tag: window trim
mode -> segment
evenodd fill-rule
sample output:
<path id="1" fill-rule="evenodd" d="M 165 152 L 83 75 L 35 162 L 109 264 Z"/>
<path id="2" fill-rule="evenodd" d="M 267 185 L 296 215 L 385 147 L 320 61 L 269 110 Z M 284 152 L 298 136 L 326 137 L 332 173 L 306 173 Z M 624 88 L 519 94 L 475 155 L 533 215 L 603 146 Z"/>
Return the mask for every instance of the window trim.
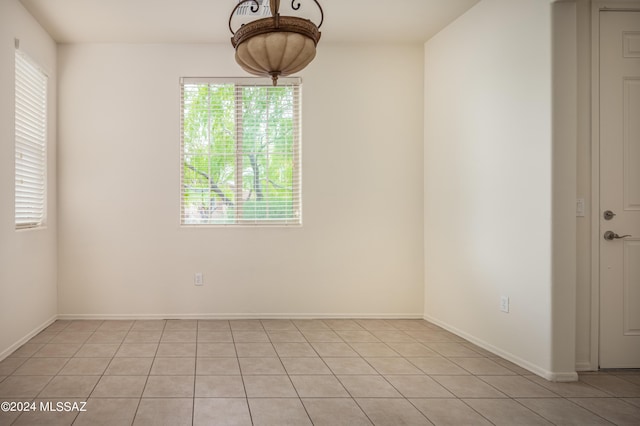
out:
<path id="1" fill-rule="evenodd" d="M 236 214 L 236 220 L 231 223 L 186 223 L 184 212 L 184 161 L 185 157 L 184 146 L 184 87 L 188 84 L 232 84 L 236 86 L 236 90 L 243 86 L 265 86 L 272 87 L 274 82 L 269 78 L 247 77 L 181 77 L 179 81 L 180 99 L 180 148 L 179 223 L 180 227 L 191 228 L 250 227 L 288 227 L 302 227 L 303 222 L 302 207 L 302 169 L 301 159 L 302 155 L 301 144 L 301 101 L 302 95 L 301 91 L 302 79 L 297 77 L 283 77 L 278 80 L 279 85 L 296 85 L 294 100 L 294 114 L 298 118 L 293 120 L 294 130 L 294 136 L 292 153 L 293 157 L 293 172 L 292 180 L 294 187 L 293 199 L 296 204 L 297 216 L 289 219 L 280 220 L 274 219 L 268 220 L 246 219 L 239 218 L 242 213 L 242 202 Z M 235 113 L 235 164 L 236 170 L 242 170 L 243 156 L 238 155 L 241 137 L 238 124 L 241 118 Z M 235 182 L 236 188 L 242 188 L 242 176 L 236 172 Z M 236 104 L 234 110 L 237 112 L 241 105 Z M 236 94 L 236 103 L 239 98 Z"/>

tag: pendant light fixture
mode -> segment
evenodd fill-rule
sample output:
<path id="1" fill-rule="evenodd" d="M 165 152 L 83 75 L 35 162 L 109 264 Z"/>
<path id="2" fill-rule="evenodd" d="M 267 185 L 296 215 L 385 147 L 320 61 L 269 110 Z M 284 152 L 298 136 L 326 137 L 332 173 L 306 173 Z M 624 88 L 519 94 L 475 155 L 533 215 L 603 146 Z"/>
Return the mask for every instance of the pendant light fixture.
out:
<path id="1" fill-rule="evenodd" d="M 280 8 L 280 0 L 269 0 L 270 17 L 258 19 L 242 25 L 234 31 L 232 24 L 234 16 L 241 6 L 250 4 L 251 14 L 258 16 L 261 8 L 266 15 L 265 5 L 261 5 L 259 0 L 245 0 L 239 2 L 232 11 L 229 20 L 229 28 L 232 34 L 231 42 L 236 51 L 235 58 L 237 63 L 246 71 L 254 75 L 272 77 L 273 85 L 277 85 L 278 77 L 290 75 L 303 69 L 313 60 L 316 54 L 316 47 L 321 36 L 319 29 L 323 23 L 324 17 L 323 11 L 318 1 L 313 0 L 320 12 L 321 19 L 318 25 L 307 19 L 296 16 L 281 16 L 279 12 Z M 292 0 L 291 8 L 295 12 L 301 9 L 303 3 L 311 3 L 304 0 Z"/>

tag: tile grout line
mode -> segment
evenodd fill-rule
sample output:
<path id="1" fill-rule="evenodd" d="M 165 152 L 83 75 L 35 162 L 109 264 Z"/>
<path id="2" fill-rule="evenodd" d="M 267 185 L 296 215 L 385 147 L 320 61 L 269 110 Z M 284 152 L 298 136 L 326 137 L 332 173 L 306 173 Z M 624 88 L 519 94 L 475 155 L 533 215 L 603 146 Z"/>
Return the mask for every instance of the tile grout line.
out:
<path id="1" fill-rule="evenodd" d="M 134 321 L 126 332 L 125 336 L 123 338 L 118 347 L 114 352 L 110 360 L 100 376 L 99 377 L 92 389 L 86 397 L 87 404 L 96 388 L 104 376 L 104 374 L 107 370 L 113 361 L 117 352 L 124 342 L 128 333 L 133 326 Z M 74 355 L 78 353 L 82 348 L 91 338 L 91 335 L 80 348 Z M 77 421 L 80 416 L 79 412 L 78 414 L 74 419 L 72 423 L 73 425 Z M 100 326 L 92 333 L 92 337 L 93 336 Z M 105 324 L 104 320 L 101 325 Z"/>
<path id="2" fill-rule="evenodd" d="M 191 413 L 191 425 L 193 426 L 195 423 L 195 411 L 196 397 L 197 375 L 197 362 L 198 358 L 199 338 L 199 327 L 200 321 L 196 320 L 195 356 L 194 360 L 193 377 L 194 377 L 193 384 L 192 408 Z"/>
<path id="3" fill-rule="evenodd" d="M 64 330 L 64 329 L 70 325 L 68 323 L 65 327 L 57 331 L 54 336 L 51 337 L 47 342 L 43 344 L 42 348 L 39 349 L 28 357 L 27 357 L 25 361 L 11 373 L 11 376 L 14 376 L 16 371 L 25 363 L 30 359 L 32 359 L 34 355 L 40 351 L 44 346 Z M 38 396 L 49 384 L 55 376 L 53 374 L 45 384 L 41 390 L 33 397 L 29 398 L 29 402 L 34 403 Z M 25 414 L 22 412 L 9 424 L 13 425 Z M 25 342 L 26 344 L 30 342 Z M 20 349 L 19 347 L 16 351 Z M 48 328 L 52 326 L 46 327 Z"/>
<path id="4" fill-rule="evenodd" d="M 561 397 L 557 399 L 560 399 L 566 401 L 577 407 L 581 409 L 584 409 L 588 411 L 594 415 L 602 419 L 608 423 L 613 424 L 613 423 L 608 421 L 608 420 L 596 413 L 589 410 L 584 407 L 582 407 L 569 399 L 567 398 Z M 546 417 L 541 413 L 537 413 L 537 412 L 531 409 L 522 403 L 521 403 L 519 399 L 513 398 L 513 400 L 522 406 L 526 408 L 543 418 L 553 424 L 556 425 L 552 420 Z M 527 398 L 519 398 L 522 399 L 529 399 Z M 536 399 L 534 398 L 529 398 L 532 399 Z"/>
<path id="5" fill-rule="evenodd" d="M 254 425 L 253 414 L 249 403 L 249 399 L 246 387 L 244 376 L 238 355 L 237 350 L 235 343 L 235 336 L 233 330 L 231 326 L 231 322 L 229 320 L 229 327 L 235 354 L 236 354 L 235 358 L 238 364 L 238 368 L 239 370 L 245 396 L 244 400 L 245 399 L 250 420 L 252 425 Z"/>
<path id="6" fill-rule="evenodd" d="M 408 402 L 412 406 L 430 423 L 433 424 L 429 418 L 411 402 L 411 400 L 407 397 L 395 386 L 390 382 L 385 375 L 384 375 L 377 369 L 363 356 L 351 345 L 349 345 L 368 365 L 382 377 L 384 381 L 390 385 L 399 395 L 401 395 L 403 400 Z M 414 365 L 398 352 L 391 347 L 387 342 L 379 341 L 388 347 L 400 357 L 408 362 L 412 365 Z M 354 399 L 362 411 L 364 411 L 358 402 Z M 367 331 L 373 335 L 369 329 Z M 372 421 L 365 412 L 370 421 Z M 349 344 L 349 342 L 346 343 Z"/>
<path id="7" fill-rule="evenodd" d="M 299 392 L 292 380 L 289 373 L 285 367 L 279 354 L 278 353 L 278 357 L 282 366 L 284 370 L 287 375 L 287 377 L 298 397 L 298 399 L 304 410 L 312 426 L 314 424 L 313 420 L 309 412 L 307 407 L 304 403 L 304 402 L 300 396 Z M 299 331 L 301 335 L 302 334 L 300 330 L 298 328 L 298 333 Z M 315 349 L 310 345 L 314 351 L 315 353 Z M 305 343 L 309 344 L 308 342 Z"/>
<path id="8" fill-rule="evenodd" d="M 143 388 L 142 386 L 142 391 L 138 400 L 138 403 L 131 422 L 131 425 L 133 425 L 137 416 L 141 404 L 143 399 L 144 392 L 148 383 L 149 378 L 151 374 L 151 370 L 155 361 L 158 352 L 160 347 L 160 343 L 165 330 L 166 330 L 167 320 L 162 320 L 164 321 L 159 340 L 148 372 L 146 376 L 145 382 Z M 113 355 L 115 359 L 117 353 Z M 135 321 L 134 324 L 135 326 Z"/>
<path id="9" fill-rule="evenodd" d="M 374 425 L 373 421 L 369 415 L 362 407 L 355 397 L 352 394 L 349 390 L 342 382 L 333 371 L 329 367 L 329 369 L 332 373 L 337 381 L 341 384 L 347 393 L 359 409 L 372 425 Z M 332 329 L 332 330 L 335 334 L 335 330 Z"/>

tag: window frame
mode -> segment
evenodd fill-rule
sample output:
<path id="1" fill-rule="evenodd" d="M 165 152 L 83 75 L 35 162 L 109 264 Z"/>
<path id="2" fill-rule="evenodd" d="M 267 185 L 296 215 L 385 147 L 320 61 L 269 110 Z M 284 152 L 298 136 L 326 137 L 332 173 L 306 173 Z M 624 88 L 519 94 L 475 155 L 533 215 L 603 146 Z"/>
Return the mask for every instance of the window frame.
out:
<path id="1" fill-rule="evenodd" d="M 46 227 L 47 221 L 47 201 L 48 197 L 47 178 L 48 136 L 48 73 L 31 57 L 19 48 L 19 43 L 16 39 L 14 71 L 14 225 L 16 230 L 40 229 Z"/>
<path id="2" fill-rule="evenodd" d="M 292 190 L 291 199 L 294 215 L 283 219 L 242 219 L 242 206 L 247 200 L 240 202 L 235 210 L 233 222 L 188 223 L 185 211 L 185 129 L 185 85 L 234 85 L 235 96 L 234 113 L 234 176 L 235 189 L 233 193 L 234 202 L 242 198 L 243 176 L 238 170 L 242 170 L 244 162 L 242 144 L 242 133 L 239 129 L 242 122 L 242 114 L 237 113 L 242 111 L 241 97 L 238 91 L 245 87 L 273 87 L 273 81 L 267 78 L 245 77 L 230 78 L 208 77 L 180 77 L 180 180 L 179 223 L 181 227 L 193 228 L 220 227 L 302 227 L 302 194 L 301 139 L 301 114 L 302 80 L 297 77 L 285 77 L 278 80 L 278 86 L 293 86 L 293 142 L 291 150 L 291 155 L 293 164 L 292 173 Z"/>

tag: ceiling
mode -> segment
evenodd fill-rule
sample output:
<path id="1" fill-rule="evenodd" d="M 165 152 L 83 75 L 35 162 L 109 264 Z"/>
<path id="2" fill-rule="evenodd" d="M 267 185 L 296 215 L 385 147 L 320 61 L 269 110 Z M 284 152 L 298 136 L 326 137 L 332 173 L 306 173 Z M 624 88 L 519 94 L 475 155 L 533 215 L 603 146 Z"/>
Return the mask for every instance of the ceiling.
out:
<path id="1" fill-rule="evenodd" d="M 207 43 L 228 42 L 230 37 L 228 26 L 229 14 L 238 0 L 19 0 L 58 43 Z M 324 42 L 423 42 L 427 40 L 480 0 L 318 0 L 324 10 L 325 20 L 321 29 Z M 303 10 L 316 11 L 312 0 L 296 0 L 302 3 Z M 282 12 L 291 4 L 285 0 L 280 8 Z"/>

